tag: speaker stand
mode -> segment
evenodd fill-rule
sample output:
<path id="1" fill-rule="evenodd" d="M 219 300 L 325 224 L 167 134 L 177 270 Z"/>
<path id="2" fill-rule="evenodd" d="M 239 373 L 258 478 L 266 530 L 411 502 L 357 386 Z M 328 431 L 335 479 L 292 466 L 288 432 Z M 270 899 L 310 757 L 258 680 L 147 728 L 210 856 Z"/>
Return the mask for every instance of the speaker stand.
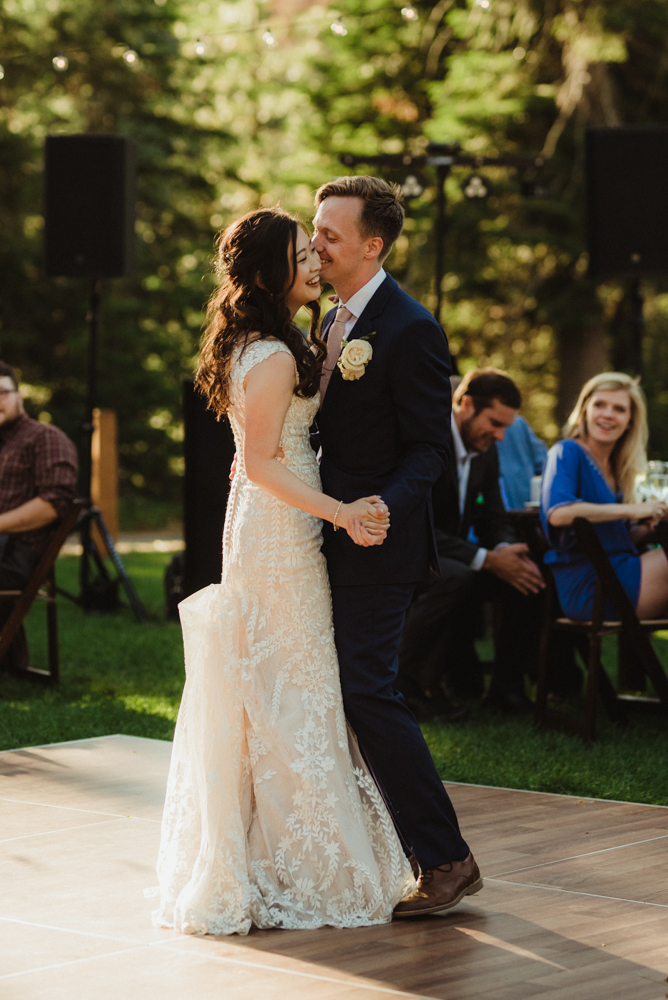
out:
<path id="1" fill-rule="evenodd" d="M 56 588 L 59 593 L 71 600 L 88 612 L 104 612 L 117 610 L 121 603 L 118 598 L 118 588 L 119 582 L 124 587 L 130 605 L 139 623 L 148 622 L 148 616 L 124 567 L 100 510 L 91 506 L 84 511 L 77 525 L 81 537 L 82 552 L 79 569 L 80 593 L 76 596 L 61 588 Z M 95 525 L 103 539 L 117 574 L 114 578 L 109 573 L 92 535 L 92 526 Z"/>
<path id="2" fill-rule="evenodd" d="M 632 279 L 629 298 L 630 306 L 631 348 L 631 359 L 634 372 L 637 376 L 642 377 L 643 363 L 643 341 L 645 332 L 644 299 L 642 291 L 642 279 L 639 277 Z"/>
<path id="3" fill-rule="evenodd" d="M 59 588 L 59 593 L 75 602 L 86 611 L 114 611 L 119 607 L 118 590 L 119 583 L 123 585 L 131 607 L 139 623 L 146 623 L 148 617 L 129 577 L 100 511 L 92 504 L 92 460 L 93 414 L 97 393 L 97 366 L 101 296 L 101 280 L 94 277 L 91 281 L 90 303 L 87 317 L 88 329 L 87 385 L 83 433 L 83 449 L 82 476 L 86 492 L 86 508 L 79 521 L 78 527 L 80 534 L 82 550 L 79 572 L 80 595 L 76 596 Z M 117 574 L 115 578 L 110 575 L 98 550 L 91 530 L 93 525 L 97 526 Z"/>

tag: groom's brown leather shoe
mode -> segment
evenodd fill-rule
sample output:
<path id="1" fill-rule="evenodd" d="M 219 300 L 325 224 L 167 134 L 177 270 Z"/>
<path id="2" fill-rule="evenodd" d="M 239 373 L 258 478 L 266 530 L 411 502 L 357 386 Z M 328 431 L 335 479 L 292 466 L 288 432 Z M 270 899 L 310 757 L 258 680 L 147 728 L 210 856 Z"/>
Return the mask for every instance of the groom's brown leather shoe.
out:
<path id="1" fill-rule="evenodd" d="M 398 904 L 394 910 L 394 918 L 418 917 L 440 912 L 456 906 L 465 896 L 477 893 L 484 885 L 477 865 L 471 852 L 464 861 L 448 863 L 425 870 L 421 875 L 414 892 Z"/>

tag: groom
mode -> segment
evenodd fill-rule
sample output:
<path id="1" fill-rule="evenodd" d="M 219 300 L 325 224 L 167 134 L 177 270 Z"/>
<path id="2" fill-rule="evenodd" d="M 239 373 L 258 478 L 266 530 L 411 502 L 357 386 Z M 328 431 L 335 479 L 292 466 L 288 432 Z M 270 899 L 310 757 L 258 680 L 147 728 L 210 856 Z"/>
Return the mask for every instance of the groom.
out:
<path id="1" fill-rule="evenodd" d="M 440 780 L 419 727 L 401 695 L 393 689 L 398 667 L 397 657 L 405 616 L 417 584 L 428 577 L 430 565 L 437 565 L 431 513 L 431 488 L 441 474 L 449 457 L 451 360 L 442 327 L 382 269 L 382 263 L 402 231 L 404 215 L 396 187 L 371 176 L 354 176 L 325 183 L 317 192 L 313 242 L 322 262 L 321 279 L 333 286 L 340 304 L 326 316 L 322 330 L 329 347 L 321 385 L 322 401 L 318 421 L 322 451 L 321 473 L 324 492 L 346 502 L 378 493 L 389 509 L 391 525 L 387 535 L 367 535 L 368 547 L 357 546 L 344 531 L 337 531 L 326 521 L 323 550 L 327 559 L 332 591 L 334 625 L 345 711 L 406 848 L 413 855 L 421 871 L 416 891 L 396 907 L 396 917 L 411 917 L 446 910 L 483 886 L 477 865 L 460 833 L 454 808 Z M 343 343 L 357 340 L 371 347 L 345 353 L 337 366 Z"/>

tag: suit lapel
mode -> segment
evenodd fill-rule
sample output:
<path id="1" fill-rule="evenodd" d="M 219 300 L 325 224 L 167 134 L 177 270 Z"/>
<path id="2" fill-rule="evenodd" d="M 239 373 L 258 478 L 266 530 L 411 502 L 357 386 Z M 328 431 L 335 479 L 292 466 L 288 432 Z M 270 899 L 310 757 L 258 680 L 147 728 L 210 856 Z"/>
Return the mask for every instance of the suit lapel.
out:
<path id="1" fill-rule="evenodd" d="M 367 335 L 372 332 L 374 323 L 378 316 L 382 314 L 390 298 L 398 287 L 397 283 L 388 274 L 372 297 L 355 324 L 348 339 L 353 340 Z M 344 384 L 343 376 L 337 366 L 333 371 L 321 409 L 322 412 L 331 405 L 332 399 L 336 397 Z M 333 318 L 325 332 L 323 323 L 323 340 L 328 334 Z M 325 324 L 330 313 L 328 313 L 324 322 Z M 334 313 L 335 309 L 329 312 Z"/>
<path id="2" fill-rule="evenodd" d="M 484 472 L 485 454 L 481 453 L 471 460 L 470 467 L 469 478 L 467 486 L 467 492 L 465 500 L 465 517 L 467 517 L 469 522 L 473 521 L 475 514 L 475 506 L 476 500 L 481 491 L 484 479 Z"/>
<path id="3" fill-rule="evenodd" d="M 321 338 L 326 343 L 328 338 L 330 329 L 336 314 L 336 306 L 327 312 L 323 318 L 321 334 Z"/>

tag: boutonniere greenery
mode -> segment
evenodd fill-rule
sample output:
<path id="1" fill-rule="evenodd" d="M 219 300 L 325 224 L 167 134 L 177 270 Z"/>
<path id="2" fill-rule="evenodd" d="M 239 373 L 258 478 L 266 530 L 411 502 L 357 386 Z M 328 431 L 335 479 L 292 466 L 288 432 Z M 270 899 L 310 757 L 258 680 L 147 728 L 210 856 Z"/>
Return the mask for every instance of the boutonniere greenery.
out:
<path id="1" fill-rule="evenodd" d="M 372 359 L 373 351 L 369 339 L 375 335 L 375 331 L 368 334 L 345 343 L 342 351 L 337 362 L 338 367 L 342 374 L 343 379 L 348 381 L 360 379 L 364 374 L 367 366 Z"/>

